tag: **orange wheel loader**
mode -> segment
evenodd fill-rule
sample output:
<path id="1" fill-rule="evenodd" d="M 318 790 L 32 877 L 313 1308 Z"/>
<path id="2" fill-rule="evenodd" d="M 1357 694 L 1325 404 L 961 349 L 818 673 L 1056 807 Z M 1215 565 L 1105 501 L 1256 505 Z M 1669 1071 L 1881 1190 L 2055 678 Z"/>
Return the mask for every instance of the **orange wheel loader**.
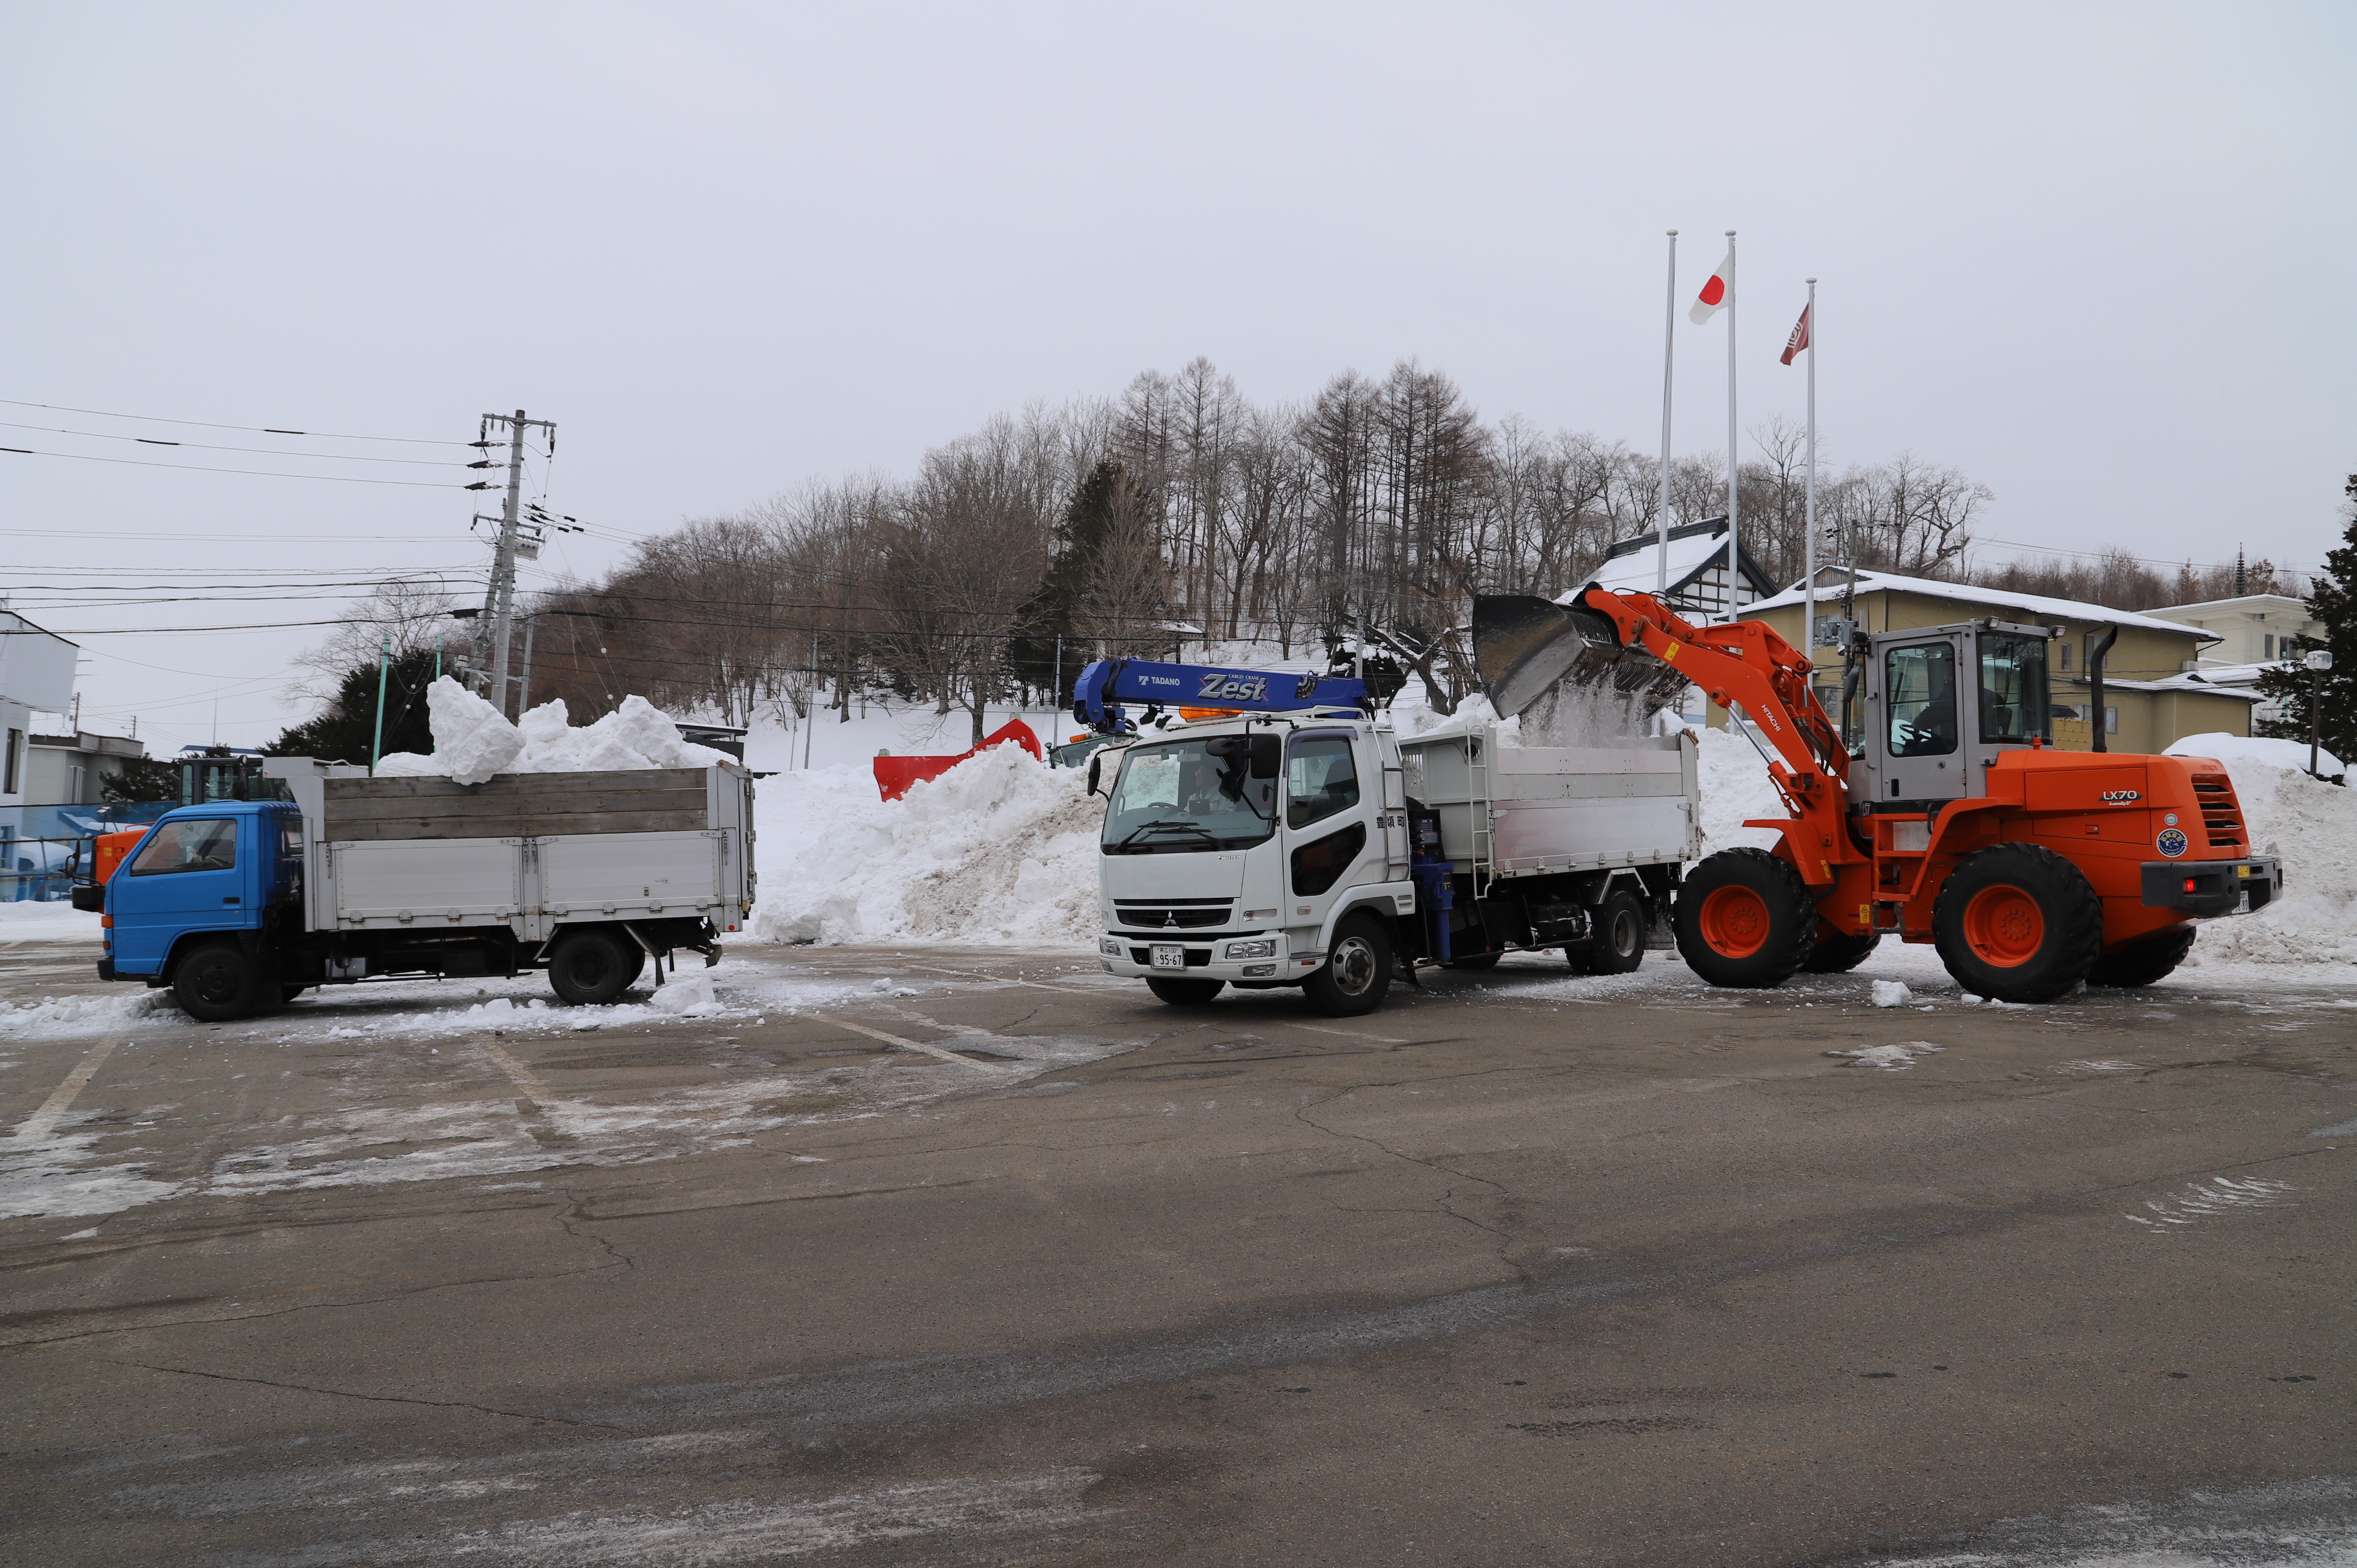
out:
<path id="1" fill-rule="evenodd" d="M 1683 875 L 1674 912 L 1677 945 L 1687 964 L 1714 985 L 1771 988 L 1796 972 L 1835 972 L 1856 967 L 1886 935 L 1935 945 L 1947 970 L 1967 992 L 2018 1004 L 2051 1002 L 2079 984 L 2140 987 L 2170 973 L 2194 942 L 2194 919 L 2258 909 L 2281 889 L 2279 862 L 2252 854 L 2234 789 L 2220 762 L 2180 757 L 2056 751 L 2051 745 L 2046 647 L 2059 630 L 1987 619 L 1854 637 L 1845 678 L 1858 744 L 1848 744 L 1809 686 L 1810 660 L 1760 621 L 1695 627 L 1654 597 L 1590 586 L 1563 602 L 1501 595 L 1475 602 L 1475 660 L 1501 716 L 1530 707 L 1559 684 L 1606 688 L 1653 706 L 1689 682 L 1723 709 L 1742 714 L 1790 816 L 1746 822 L 1781 834 L 1775 849 L 1730 849 L 1708 856 Z"/>

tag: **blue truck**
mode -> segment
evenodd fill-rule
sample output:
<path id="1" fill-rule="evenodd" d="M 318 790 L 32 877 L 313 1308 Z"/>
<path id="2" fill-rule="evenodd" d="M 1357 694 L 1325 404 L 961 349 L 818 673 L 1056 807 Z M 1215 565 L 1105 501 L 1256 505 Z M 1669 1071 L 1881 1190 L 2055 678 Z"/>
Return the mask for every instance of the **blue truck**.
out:
<path id="1" fill-rule="evenodd" d="M 502 976 L 544 968 L 558 997 L 573 1004 L 610 1004 L 653 961 L 657 977 L 676 949 L 716 961 L 719 936 L 741 929 L 755 897 L 751 776 L 739 767 L 499 776 L 475 786 L 436 778 L 371 778 L 365 769 L 306 758 L 272 758 L 264 771 L 285 781 L 291 800 L 221 800 L 182 807 L 157 820 L 103 881 L 75 889 L 77 906 L 103 911 L 100 978 L 166 988 L 191 1017 L 216 1023 L 267 1012 L 312 987 L 386 979 Z"/>

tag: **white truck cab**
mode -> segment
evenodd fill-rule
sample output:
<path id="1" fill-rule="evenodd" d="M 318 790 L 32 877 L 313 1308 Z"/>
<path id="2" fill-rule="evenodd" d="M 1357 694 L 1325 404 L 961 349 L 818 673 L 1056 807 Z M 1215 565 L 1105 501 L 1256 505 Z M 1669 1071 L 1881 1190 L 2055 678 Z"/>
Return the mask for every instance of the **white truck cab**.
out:
<path id="1" fill-rule="evenodd" d="M 1125 747 L 1092 759 L 1108 799 L 1101 842 L 1101 963 L 1107 973 L 1146 979 L 1157 996 L 1179 1005 L 1208 1003 L 1228 985 L 1252 990 L 1299 984 L 1320 1010 L 1347 1016 L 1379 1006 L 1394 973 L 1395 921 L 1416 912 L 1400 746 L 1389 727 L 1354 708 L 1231 717 L 1147 733 Z"/>

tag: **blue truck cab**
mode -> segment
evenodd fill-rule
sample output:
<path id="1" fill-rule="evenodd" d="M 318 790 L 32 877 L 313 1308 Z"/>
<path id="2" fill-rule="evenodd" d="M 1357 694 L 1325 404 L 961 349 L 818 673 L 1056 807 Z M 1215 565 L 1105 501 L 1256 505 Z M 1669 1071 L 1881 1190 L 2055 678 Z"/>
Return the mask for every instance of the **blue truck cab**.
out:
<path id="1" fill-rule="evenodd" d="M 156 821 L 104 886 L 104 955 L 97 966 L 102 980 L 144 980 L 151 987 L 170 986 L 185 1011 L 207 1020 L 239 1016 L 285 998 L 255 995 L 258 986 L 278 987 L 274 967 L 264 957 L 277 927 L 301 928 L 303 834 L 300 810 L 293 802 L 222 800 L 177 809 Z"/>

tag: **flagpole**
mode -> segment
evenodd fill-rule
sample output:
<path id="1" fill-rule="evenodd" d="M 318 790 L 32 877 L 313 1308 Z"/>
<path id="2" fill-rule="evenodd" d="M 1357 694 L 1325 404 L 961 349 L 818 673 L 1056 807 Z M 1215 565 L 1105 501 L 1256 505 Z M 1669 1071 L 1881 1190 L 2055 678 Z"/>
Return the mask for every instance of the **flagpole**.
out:
<path id="1" fill-rule="evenodd" d="M 1676 311 L 1675 253 L 1678 230 L 1668 230 L 1668 275 L 1665 306 L 1665 336 L 1659 501 L 1658 532 L 1657 596 L 1666 596 L 1670 515 L 1670 464 L 1671 458 L 1674 321 Z"/>
<path id="2" fill-rule="evenodd" d="M 1727 280 L 1728 430 L 1727 478 L 1727 620 L 1731 624 L 1737 619 L 1739 557 L 1738 497 L 1738 446 L 1736 320 L 1738 279 L 1731 275 Z M 1736 231 L 1727 232 L 1731 274 L 1734 271 Z"/>
<path id="3" fill-rule="evenodd" d="M 1806 318 L 1808 325 L 1807 417 L 1807 456 L 1804 560 L 1804 634 L 1803 657 L 1814 660 L 1816 525 L 1815 521 L 1816 447 L 1815 357 L 1817 325 L 1814 318 L 1816 279 L 1809 277 Z"/>

